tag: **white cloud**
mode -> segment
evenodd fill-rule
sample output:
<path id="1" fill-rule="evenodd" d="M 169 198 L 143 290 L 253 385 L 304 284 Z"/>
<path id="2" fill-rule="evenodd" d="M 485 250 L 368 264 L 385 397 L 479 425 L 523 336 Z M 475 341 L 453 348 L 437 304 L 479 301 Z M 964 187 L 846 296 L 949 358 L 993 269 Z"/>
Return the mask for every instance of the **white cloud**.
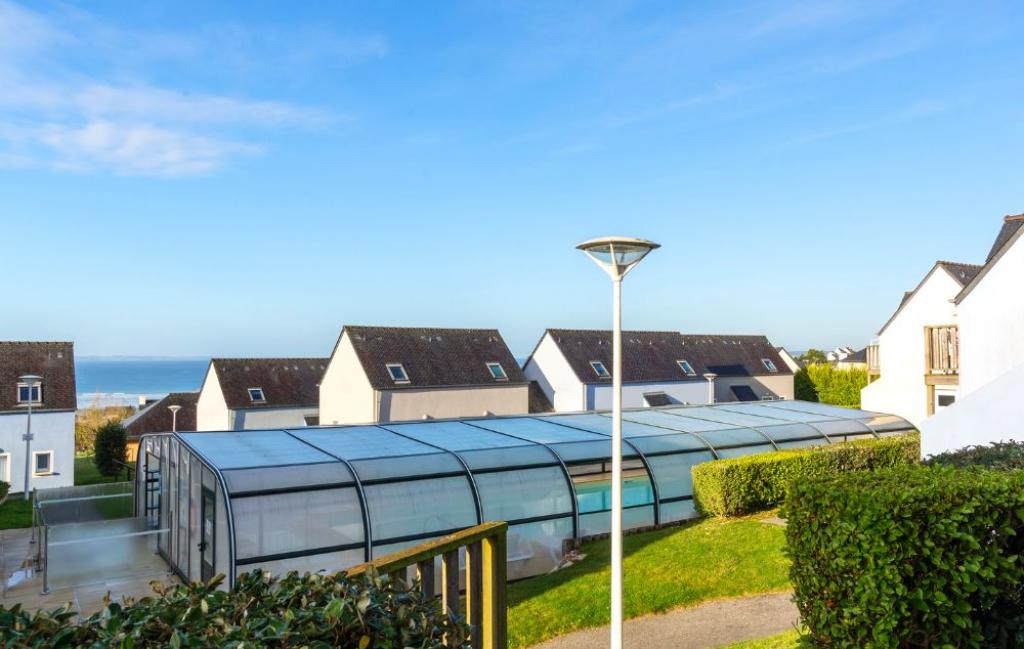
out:
<path id="1" fill-rule="evenodd" d="M 137 175 L 170 176 L 205 174 L 215 171 L 237 157 L 257 153 L 262 149 L 253 143 L 255 129 L 316 128 L 350 119 L 320 109 L 287 102 L 214 94 L 139 82 L 110 82 L 102 73 L 83 75 L 72 65 L 75 52 L 99 59 L 99 69 L 107 68 L 124 78 L 124 61 L 146 42 L 147 35 L 105 25 L 89 14 L 69 10 L 49 16 L 0 0 L 0 166 L 35 166 L 64 170 L 106 172 Z M 169 58 L 190 56 L 211 46 L 175 34 L 156 34 L 153 56 Z M 365 55 L 382 55 L 387 46 L 381 39 L 369 38 L 352 47 Z"/>

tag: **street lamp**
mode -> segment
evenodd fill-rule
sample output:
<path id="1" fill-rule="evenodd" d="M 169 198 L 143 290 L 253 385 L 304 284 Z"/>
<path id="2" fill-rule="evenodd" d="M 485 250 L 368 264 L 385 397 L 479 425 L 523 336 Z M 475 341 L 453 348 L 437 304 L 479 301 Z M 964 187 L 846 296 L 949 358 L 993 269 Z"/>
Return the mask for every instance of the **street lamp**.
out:
<path id="1" fill-rule="evenodd" d="M 180 405 L 171 405 L 167 407 L 169 411 L 170 410 L 172 414 L 172 432 L 176 432 L 176 419 L 178 411 L 182 409 Z"/>
<path id="2" fill-rule="evenodd" d="M 605 237 L 587 241 L 576 246 L 583 251 L 609 275 L 613 284 L 612 438 L 611 521 L 611 622 L 610 649 L 621 649 L 623 637 L 622 630 L 623 619 L 622 538 L 622 368 L 621 331 L 621 281 L 650 251 L 660 247 L 657 243 L 641 239 L 624 237 Z"/>
<path id="3" fill-rule="evenodd" d="M 31 442 L 33 438 L 31 429 L 32 406 L 34 401 L 33 392 L 38 390 L 42 380 L 41 376 L 30 374 L 19 376 L 19 381 L 27 388 L 28 392 L 27 405 L 28 403 L 26 433 L 22 436 L 25 443 L 25 461 L 24 494 L 23 496 L 26 501 L 30 499 L 31 453 Z"/>

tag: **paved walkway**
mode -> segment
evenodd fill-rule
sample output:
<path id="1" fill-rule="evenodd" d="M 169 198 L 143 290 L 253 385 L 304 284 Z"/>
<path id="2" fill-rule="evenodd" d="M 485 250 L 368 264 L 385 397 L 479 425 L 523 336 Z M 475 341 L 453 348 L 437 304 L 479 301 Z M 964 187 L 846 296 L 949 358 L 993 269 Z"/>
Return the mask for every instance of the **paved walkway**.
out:
<path id="1" fill-rule="evenodd" d="M 798 610 L 790 600 L 792 593 L 786 592 L 710 602 L 691 608 L 677 609 L 664 614 L 647 616 L 626 621 L 624 629 L 624 649 L 659 647 L 667 649 L 697 649 L 718 647 L 732 643 L 774 635 L 794 628 L 799 620 Z M 531 649 L 598 649 L 609 646 L 608 626 L 574 632 L 537 645 Z"/>

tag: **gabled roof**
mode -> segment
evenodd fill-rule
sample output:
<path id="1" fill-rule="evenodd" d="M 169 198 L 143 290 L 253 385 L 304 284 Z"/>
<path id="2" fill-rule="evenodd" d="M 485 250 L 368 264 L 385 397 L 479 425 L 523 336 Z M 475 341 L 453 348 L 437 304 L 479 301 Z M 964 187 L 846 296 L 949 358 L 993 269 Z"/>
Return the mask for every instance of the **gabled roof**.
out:
<path id="1" fill-rule="evenodd" d="M 125 420 L 123 424 L 130 438 L 137 438 L 144 434 L 153 433 L 168 432 L 172 431 L 172 424 L 176 423 L 176 431 L 196 431 L 196 405 L 198 400 L 199 392 L 184 392 L 182 393 L 171 393 Z M 181 406 L 181 410 L 177 413 L 176 422 L 172 421 L 172 414 L 168 407 L 173 405 Z"/>
<path id="2" fill-rule="evenodd" d="M 793 374 L 765 336 L 685 335 L 678 332 L 652 331 L 624 331 L 622 335 L 623 347 L 623 383 L 688 381 L 703 381 L 703 374 L 709 372 L 724 376 L 758 376 L 776 374 Z M 611 379 L 599 377 L 591 365 L 591 361 L 599 361 L 610 372 L 612 368 L 612 332 L 605 330 L 582 330 L 548 329 L 545 335 L 550 335 L 581 383 L 609 383 Z M 687 361 L 694 370 L 695 376 L 685 375 L 678 363 L 681 359 Z M 761 362 L 766 358 L 773 362 L 779 372 L 770 373 Z"/>
<path id="3" fill-rule="evenodd" d="M 329 359 L 323 358 L 213 358 L 210 365 L 215 369 L 228 409 L 239 409 L 289 407 L 317 407 L 319 400 L 319 391 L 318 387 Z M 265 402 L 254 403 L 247 392 L 251 388 L 262 388 Z"/>
<path id="4" fill-rule="evenodd" d="M 21 411 L 26 408 L 17 404 L 17 389 L 18 377 L 27 374 L 34 374 L 42 377 L 42 404 L 33 404 L 33 411 L 60 410 L 75 410 L 77 406 L 73 342 L 10 342 L 0 341 L 0 411 Z"/>
<path id="5" fill-rule="evenodd" d="M 527 379 L 497 329 L 408 328 L 371 326 L 344 326 L 342 336 L 347 334 L 370 384 L 376 389 L 399 389 L 433 387 L 481 386 L 527 384 Z M 401 364 L 408 378 L 408 383 L 395 383 L 387 368 L 387 364 Z M 486 365 L 494 362 L 499 363 L 507 376 L 507 380 L 496 380 Z"/>
<path id="6" fill-rule="evenodd" d="M 934 265 L 914 289 L 905 293 L 898 307 L 878 332 L 880 336 L 896 318 L 921 288 L 940 268 L 962 287 L 969 285 L 978 275 L 983 267 L 978 265 L 939 260 Z"/>
<path id="7" fill-rule="evenodd" d="M 867 363 L 867 348 L 865 347 L 838 361 L 840 363 Z"/>
<path id="8" fill-rule="evenodd" d="M 1008 215 L 1004 217 L 1004 223 L 987 258 L 986 263 L 956 297 L 954 302 L 959 305 L 1004 254 L 1024 233 L 1024 214 Z"/>

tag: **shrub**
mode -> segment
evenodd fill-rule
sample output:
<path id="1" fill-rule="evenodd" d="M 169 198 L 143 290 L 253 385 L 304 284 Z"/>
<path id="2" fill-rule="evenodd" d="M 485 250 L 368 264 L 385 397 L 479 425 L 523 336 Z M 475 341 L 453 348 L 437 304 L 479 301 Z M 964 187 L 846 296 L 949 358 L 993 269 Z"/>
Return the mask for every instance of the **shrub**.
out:
<path id="1" fill-rule="evenodd" d="M 96 431 L 104 424 L 110 421 L 121 421 L 135 412 L 131 407 L 123 406 L 103 406 L 96 400 L 91 406 L 77 412 L 75 420 L 75 452 L 90 454 L 94 453 Z"/>
<path id="2" fill-rule="evenodd" d="M 122 469 L 127 457 L 127 434 L 125 429 L 119 421 L 107 421 L 98 428 L 96 432 L 94 462 L 100 474 L 109 477 L 116 476 Z"/>
<path id="3" fill-rule="evenodd" d="M 279 579 L 258 571 L 240 576 L 233 591 L 217 590 L 222 576 L 207 584 L 195 583 L 159 591 L 155 597 L 109 604 L 104 610 L 76 623 L 74 612 L 66 608 L 30 614 L 17 605 L 11 608 L 0 607 L 0 635 L 6 646 L 47 647 L 207 647 L 216 646 L 249 647 L 350 647 L 363 649 L 440 648 L 445 634 L 450 634 L 449 647 L 467 647 L 467 626 L 443 613 L 436 600 L 372 574 L 350 579 L 342 573 L 329 576 L 291 573 Z"/>
<path id="4" fill-rule="evenodd" d="M 917 433 L 878 439 L 861 440 L 816 447 L 778 451 L 703 463 L 693 467 L 692 472 L 694 497 L 697 508 L 704 513 L 719 516 L 736 516 L 772 507 L 784 501 L 790 483 L 847 471 L 899 466 L 917 463 L 920 451 L 920 439 Z"/>
<path id="5" fill-rule="evenodd" d="M 818 402 L 818 393 L 814 383 L 810 378 L 807 368 L 802 368 L 794 374 L 794 395 L 797 400 L 812 402 Z"/>
<path id="6" fill-rule="evenodd" d="M 995 442 L 986 446 L 970 446 L 962 449 L 928 457 L 927 463 L 958 467 L 979 466 L 1005 470 L 1018 469 L 1024 469 L 1024 442 L 1017 442 L 1012 440 L 1008 442 Z"/>
<path id="7" fill-rule="evenodd" d="M 848 407 L 860 407 L 861 391 L 867 384 L 867 373 L 865 369 L 838 369 L 828 364 L 812 364 L 801 370 L 794 378 L 794 388 L 801 386 L 804 394 L 809 395 L 810 391 L 805 382 L 809 381 L 813 386 L 813 392 L 816 398 L 810 399 L 801 399 Z M 806 378 L 798 376 L 803 373 Z"/>
<path id="8" fill-rule="evenodd" d="M 786 534 L 796 601 L 804 624 L 819 644 L 831 647 L 1024 647 L 1024 562 L 1024 473 L 920 466 L 872 472 L 856 472 L 820 480 L 794 483 L 782 510 L 788 521 Z"/>
<path id="9" fill-rule="evenodd" d="M 9 494 L 10 489 L 10 485 L 8 482 L 0 480 L 0 502 Z"/>

